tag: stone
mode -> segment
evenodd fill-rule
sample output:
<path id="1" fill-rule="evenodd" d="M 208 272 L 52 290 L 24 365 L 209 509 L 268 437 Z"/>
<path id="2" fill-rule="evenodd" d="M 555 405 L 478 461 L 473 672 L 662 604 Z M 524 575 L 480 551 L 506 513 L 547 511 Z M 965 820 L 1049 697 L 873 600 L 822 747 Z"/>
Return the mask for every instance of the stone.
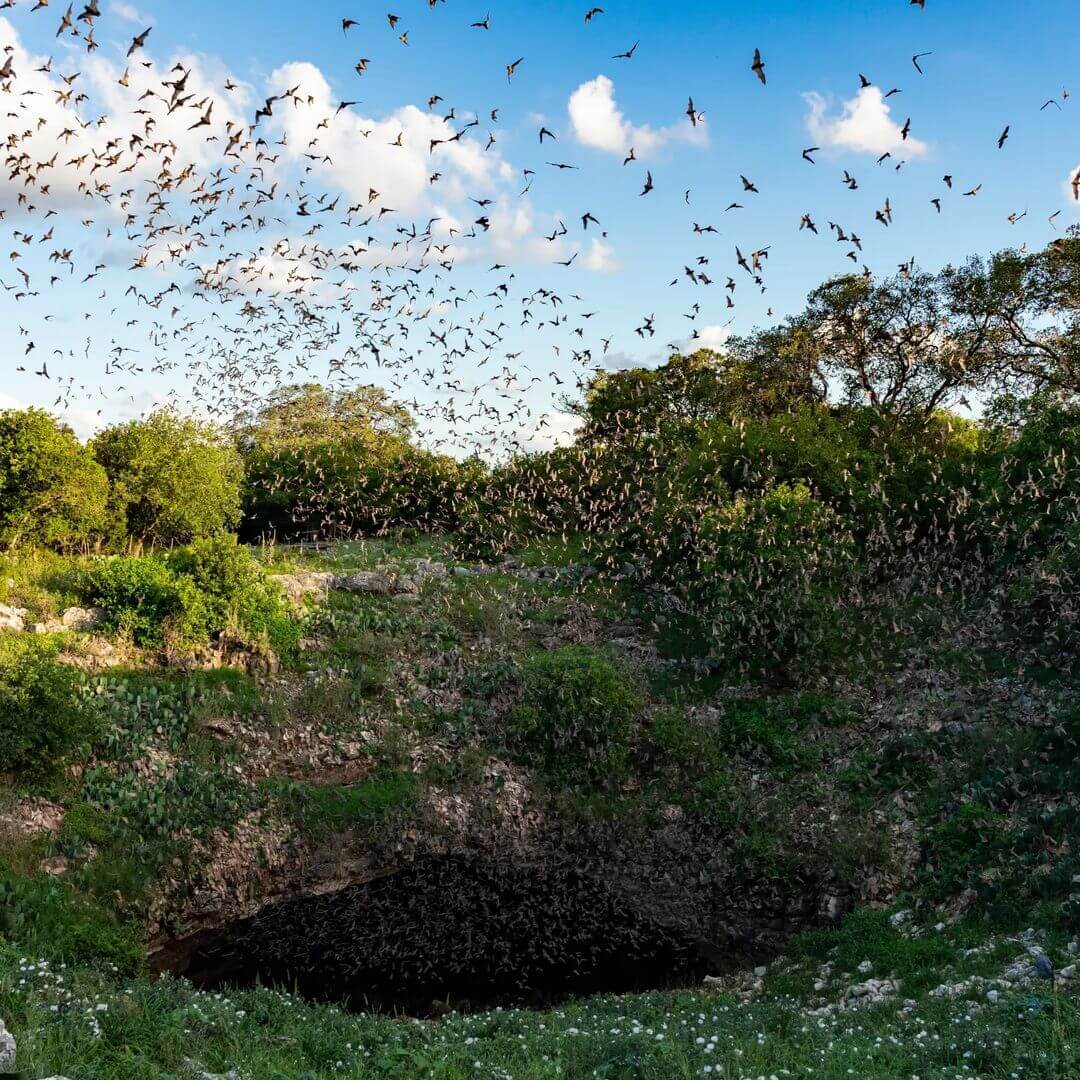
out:
<path id="1" fill-rule="evenodd" d="M 0 604 L 0 630 L 25 631 L 25 618 L 27 614 L 27 609 L 19 608 Z"/>
<path id="2" fill-rule="evenodd" d="M 418 592 L 419 586 L 415 579 L 404 575 L 396 577 L 380 571 L 357 571 L 339 575 L 334 580 L 333 587 L 346 592 L 375 595 L 392 595 Z"/>
<path id="3" fill-rule="evenodd" d="M 859 963 L 856 970 L 861 974 L 868 974 L 872 972 L 873 968 L 872 962 L 868 959 Z"/>
<path id="4" fill-rule="evenodd" d="M 22 836 L 33 836 L 43 834 L 54 836 L 59 833 L 63 825 L 65 813 L 62 807 L 41 797 L 28 797 L 20 800 L 0 813 L 0 832 L 13 832 Z"/>
<path id="5" fill-rule="evenodd" d="M 106 614 L 105 610 L 99 607 L 85 608 L 75 606 L 68 608 L 62 613 L 61 622 L 64 628 L 80 632 L 91 632 L 101 627 L 105 620 Z"/>
<path id="6" fill-rule="evenodd" d="M 4 1021 L 0 1018 L 0 1073 L 14 1073 L 16 1066 L 16 1042 L 14 1037 L 5 1026 Z"/>
<path id="7" fill-rule="evenodd" d="M 889 919 L 889 923 L 892 928 L 898 929 L 911 920 L 912 916 L 910 909 L 904 909 L 893 914 Z"/>
<path id="8" fill-rule="evenodd" d="M 290 574 L 270 575 L 269 580 L 277 585 L 293 604 L 302 605 L 309 596 L 320 600 L 325 600 L 329 589 L 333 587 L 337 575 L 331 572 L 306 571 Z"/>
<path id="9" fill-rule="evenodd" d="M 424 559 L 416 562 L 412 574 L 418 581 L 434 580 L 446 578 L 450 572 L 445 564 L 437 561 Z"/>

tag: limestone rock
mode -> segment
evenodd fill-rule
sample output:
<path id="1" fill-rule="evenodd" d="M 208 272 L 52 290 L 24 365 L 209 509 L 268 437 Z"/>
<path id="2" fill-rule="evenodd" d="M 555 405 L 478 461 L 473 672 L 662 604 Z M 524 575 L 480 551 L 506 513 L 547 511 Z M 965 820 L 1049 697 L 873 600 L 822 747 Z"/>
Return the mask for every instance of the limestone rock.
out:
<path id="1" fill-rule="evenodd" d="M 62 613 L 61 622 L 64 628 L 81 632 L 91 632 L 97 629 L 104 623 L 106 616 L 105 610 L 99 607 L 85 608 L 75 606 L 68 608 Z"/>
<path id="2" fill-rule="evenodd" d="M 332 572 L 305 571 L 291 574 L 270 575 L 269 580 L 277 585 L 292 603 L 300 606 L 309 596 L 324 601 L 330 588 L 334 587 L 336 575 Z"/>
<path id="3" fill-rule="evenodd" d="M 446 578 L 450 572 L 446 564 L 434 560 L 424 559 L 416 562 L 411 575 L 420 582 L 428 580 L 436 580 Z"/>
<path id="4" fill-rule="evenodd" d="M 55 877 L 61 876 L 67 872 L 69 864 L 67 858 L 61 854 L 44 859 L 39 865 L 39 869 L 47 875 Z"/>
<path id="5" fill-rule="evenodd" d="M 197 1080 L 239 1080 L 239 1072 L 236 1070 L 232 1070 L 227 1073 L 221 1074 L 213 1074 L 203 1069 L 201 1065 L 191 1059 L 184 1059 L 183 1065 L 188 1075 Z"/>
<path id="6" fill-rule="evenodd" d="M 14 1073 L 16 1065 L 16 1041 L 5 1026 L 4 1021 L 0 1018 L 0 1073 Z"/>
<path id="7" fill-rule="evenodd" d="M 11 807 L 0 813 L 0 832 L 13 832 L 22 836 L 30 836 L 42 834 L 56 835 L 62 827 L 64 819 L 64 812 L 63 808 L 43 798 L 29 797 L 18 801 Z"/>
<path id="8" fill-rule="evenodd" d="M 8 630 L 23 631 L 25 628 L 25 618 L 27 614 L 26 609 L 4 605 L 0 605 L 0 630 Z"/>
<path id="9" fill-rule="evenodd" d="M 350 573 L 338 575 L 334 582 L 334 588 L 353 593 L 387 596 L 401 594 L 414 594 L 420 589 L 416 578 L 405 575 L 396 576 L 380 571 L 356 571 Z"/>

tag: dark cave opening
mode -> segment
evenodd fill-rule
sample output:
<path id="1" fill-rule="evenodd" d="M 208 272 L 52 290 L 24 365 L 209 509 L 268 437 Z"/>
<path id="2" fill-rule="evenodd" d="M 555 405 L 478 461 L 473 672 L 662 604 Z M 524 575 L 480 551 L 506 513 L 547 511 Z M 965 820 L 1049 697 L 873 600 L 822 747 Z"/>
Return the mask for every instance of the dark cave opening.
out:
<path id="1" fill-rule="evenodd" d="M 173 968 L 204 988 L 274 986 L 355 1009 L 428 1016 L 452 1009 L 465 1011 L 502 1006 L 543 1007 L 571 997 L 602 992 L 634 992 L 690 985 L 704 973 L 705 962 L 695 943 L 641 915 L 607 881 L 572 872 L 460 857 L 418 861 L 391 875 L 330 894 L 287 901 L 199 940 Z"/>

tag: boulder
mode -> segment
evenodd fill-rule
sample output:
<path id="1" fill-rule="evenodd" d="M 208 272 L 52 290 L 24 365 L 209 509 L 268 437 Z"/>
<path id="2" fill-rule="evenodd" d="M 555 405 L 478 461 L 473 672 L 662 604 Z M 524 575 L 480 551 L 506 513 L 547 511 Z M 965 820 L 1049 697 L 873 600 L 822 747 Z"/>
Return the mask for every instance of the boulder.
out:
<path id="1" fill-rule="evenodd" d="M 16 1041 L 5 1026 L 4 1021 L 0 1018 L 0 1073 L 15 1073 L 16 1059 Z"/>
<path id="2" fill-rule="evenodd" d="M 330 588 L 334 587 L 336 575 L 331 572 L 303 571 L 293 574 L 270 575 L 269 580 L 277 585 L 292 603 L 300 606 L 309 596 L 324 601 Z"/>
<path id="3" fill-rule="evenodd" d="M 227 1073 L 221 1074 L 213 1074 L 207 1071 L 197 1062 L 189 1058 L 185 1058 L 183 1064 L 187 1075 L 194 1078 L 194 1080 L 239 1080 L 239 1074 L 237 1070 L 232 1070 Z"/>
<path id="4" fill-rule="evenodd" d="M 0 832 L 13 832 L 20 836 L 34 836 L 43 834 L 53 836 L 59 833 L 63 825 L 65 815 L 62 807 L 40 797 L 28 797 L 17 801 L 12 807 L 0 812 Z"/>
<path id="5" fill-rule="evenodd" d="M 22 608 L 18 608 L 0 604 L 0 630 L 10 630 L 21 631 L 25 630 L 25 618 L 27 614 L 27 610 Z"/>
<path id="6" fill-rule="evenodd" d="M 426 559 L 416 561 L 411 575 L 419 582 L 447 578 L 449 570 L 445 563 Z"/>
<path id="7" fill-rule="evenodd" d="M 80 632 L 91 632 L 100 628 L 105 621 L 107 612 L 99 607 L 88 608 L 76 607 L 69 607 L 62 613 L 61 620 L 64 628 Z"/>
<path id="8" fill-rule="evenodd" d="M 405 575 L 397 576 L 379 571 L 357 571 L 338 575 L 333 585 L 337 589 L 352 593 L 387 596 L 401 594 L 410 594 L 418 592 L 419 586 L 416 579 Z"/>

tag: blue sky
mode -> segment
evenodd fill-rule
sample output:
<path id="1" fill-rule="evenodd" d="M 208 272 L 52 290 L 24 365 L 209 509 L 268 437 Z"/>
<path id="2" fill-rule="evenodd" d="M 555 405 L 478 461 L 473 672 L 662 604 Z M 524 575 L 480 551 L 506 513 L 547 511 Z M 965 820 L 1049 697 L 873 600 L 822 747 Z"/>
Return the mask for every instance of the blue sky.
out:
<path id="1" fill-rule="evenodd" d="M 1080 165 L 1080 84 L 1069 86 L 1080 63 L 1074 4 L 1047 0 L 1022 5 L 1002 0 L 927 0 L 924 11 L 904 0 L 655 4 L 599 0 L 605 11 L 584 25 L 585 3 L 395 0 L 297 4 L 268 0 L 101 3 L 97 53 L 88 58 L 79 42 L 54 37 L 60 5 L 31 14 L 31 0 L 19 0 L 5 17 L 3 40 L 37 57 L 55 55 L 52 78 L 81 69 L 85 118 L 109 111 L 122 123 L 125 103 L 110 89 L 132 35 L 154 25 L 145 53 L 159 81 L 175 59 L 197 64 L 201 85 L 248 124 L 262 98 L 295 81 L 327 103 L 360 99 L 330 133 L 314 129 L 315 111 L 278 106 L 263 131 L 318 138 L 335 163 L 317 166 L 310 189 L 355 196 L 373 185 L 398 225 L 440 214 L 466 223 L 482 212 L 467 197 L 492 198 L 490 247 L 461 259 L 452 276 L 460 290 L 476 289 L 471 317 L 510 323 L 483 366 L 478 352 L 454 359 L 451 386 L 428 383 L 402 368 L 394 391 L 424 402 L 483 385 L 505 366 L 533 419 L 552 408 L 556 377 L 573 378 L 572 350 L 589 347 L 595 364 L 610 339 L 606 363 L 654 362 L 696 326 L 710 343 L 798 310 L 808 291 L 826 277 L 866 265 L 883 274 L 910 258 L 929 268 L 1008 245 L 1038 247 L 1080 219 L 1066 183 Z M 80 272 L 17 302 L 12 287 L 0 296 L 6 357 L 0 404 L 55 403 L 80 431 L 192 390 L 191 356 L 220 335 L 222 322 L 176 336 L 175 326 L 208 313 L 185 281 L 167 304 L 182 309 L 155 329 L 125 290 L 147 272 L 132 273 L 117 223 L 101 213 L 85 228 L 81 202 L 74 195 L 51 223 L 58 239 L 68 229 Z M 439 166 L 446 178 L 436 185 L 410 181 L 401 161 L 428 170 L 434 159 L 415 148 L 428 137 L 405 107 L 426 108 L 432 94 L 443 97 L 434 113 L 455 109 L 454 132 L 476 114 L 481 121 Z M 542 330 L 517 326 L 518 294 L 550 288 L 566 298 L 567 324 Z M 45 224 L 16 203 L 17 183 L 0 192 L 9 231 L 42 234 Z M 393 130 L 399 119 L 413 146 L 388 151 L 357 135 L 364 119 Z M 422 320 L 416 320 L 403 347 L 417 373 L 438 361 Z M 736 244 L 744 253 L 768 246 L 764 294 L 735 266 Z M 287 241 L 293 253 L 303 244 L 298 221 L 286 219 L 247 245 Z M 862 237 L 858 265 L 828 231 L 829 220 Z M 714 285 L 692 285 L 682 271 L 700 256 Z M 328 373 L 332 349 L 306 360 L 313 378 Z M 512 284 L 502 309 L 482 293 L 504 279 Z M 763 87 L 749 69 L 755 47 L 764 55 L 768 82 Z M 873 217 L 887 196 L 895 219 L 886 230 Z M 692 131 L 684 115 L 690 95 L 705 121 Z M 559 219 L 569 230 L 555 245 L 542 239 Z M 633 331 L 655 314 L 656 337 L 643 339 Z M 282 190 L 303 174 L 303 158 L 281 177 Z M 40 139 L 56 142 L 61 119 L 50 118 Z M 727 275 L 737 280 L 734 310 L 724 304 Z M 8 114 L 5 134 L 25 128 L 25 114 Z M 49 381 L 33 374 L 41 357 L 52 354 Z M 144 370 L 111 370 L 110 348 L 125 361 Z M 358 272 L 353 315 L 369 298 Z M 323 243 L 346 243 L 348 230 L 326 230 Z M 520 197 L 523 167 L 537 170 L 527 195 Z M 624 141 L 635 144 L 639 160 L 623 167 Z M 809 212 L 820 234 L 798 229 L 802 214 Z M 536 134 L 542 124 L 558 135 L 540 147 Z M 822 147 L 811 166 L 799 154 L 814 143 Z M 694 235 L 694 222 L 716 226 L 720 234 Z M 582 232 L 580 217 L 588 210 L 601 222 Z M 525 57 L 508 86 L 504 65 Z M 895 132 L 910 117 L 910 139 L 899 143 Z M 845 168 L 859 181 L 855 192 L 841 184 Z M 15 272 L 5 263 L 0 280 L 17 287 Z M 106 268 L 82 284 L 102 252 Z M 239 342 L 248 362 L 261 343 Z M 611 58 L 640 41 L 631 61 Z M 348 317 L 334 349 L 348 347 Z M 360 56 L 371 60 L 362 77 L 352 70 Z M 1006 124 L 1011 136 L 1000 152 L 995 142 Z M 229 78 L 241 85 L 230 97 L 220 89 Z M 910 58 L 927 52 L 921 77 Z M 639 196 L 648 169 L 656 188 Z M 358 20 L 347 36 L 340 29 L 345 16 Z M 573 163 L 576 170 L 554 170 L 547 161 Z M 761 193 L 743 192 L 742 173 Z M 489 14 L 489 31 L 469 27 Z M 577 251 L 574 266 L 553 265 Z M 860 94 L 860 72 L 874 85 Z M 882 145 L 893 155 L 876 165 Z M 279 378 L 294 377 L 286 359 Z"/>

